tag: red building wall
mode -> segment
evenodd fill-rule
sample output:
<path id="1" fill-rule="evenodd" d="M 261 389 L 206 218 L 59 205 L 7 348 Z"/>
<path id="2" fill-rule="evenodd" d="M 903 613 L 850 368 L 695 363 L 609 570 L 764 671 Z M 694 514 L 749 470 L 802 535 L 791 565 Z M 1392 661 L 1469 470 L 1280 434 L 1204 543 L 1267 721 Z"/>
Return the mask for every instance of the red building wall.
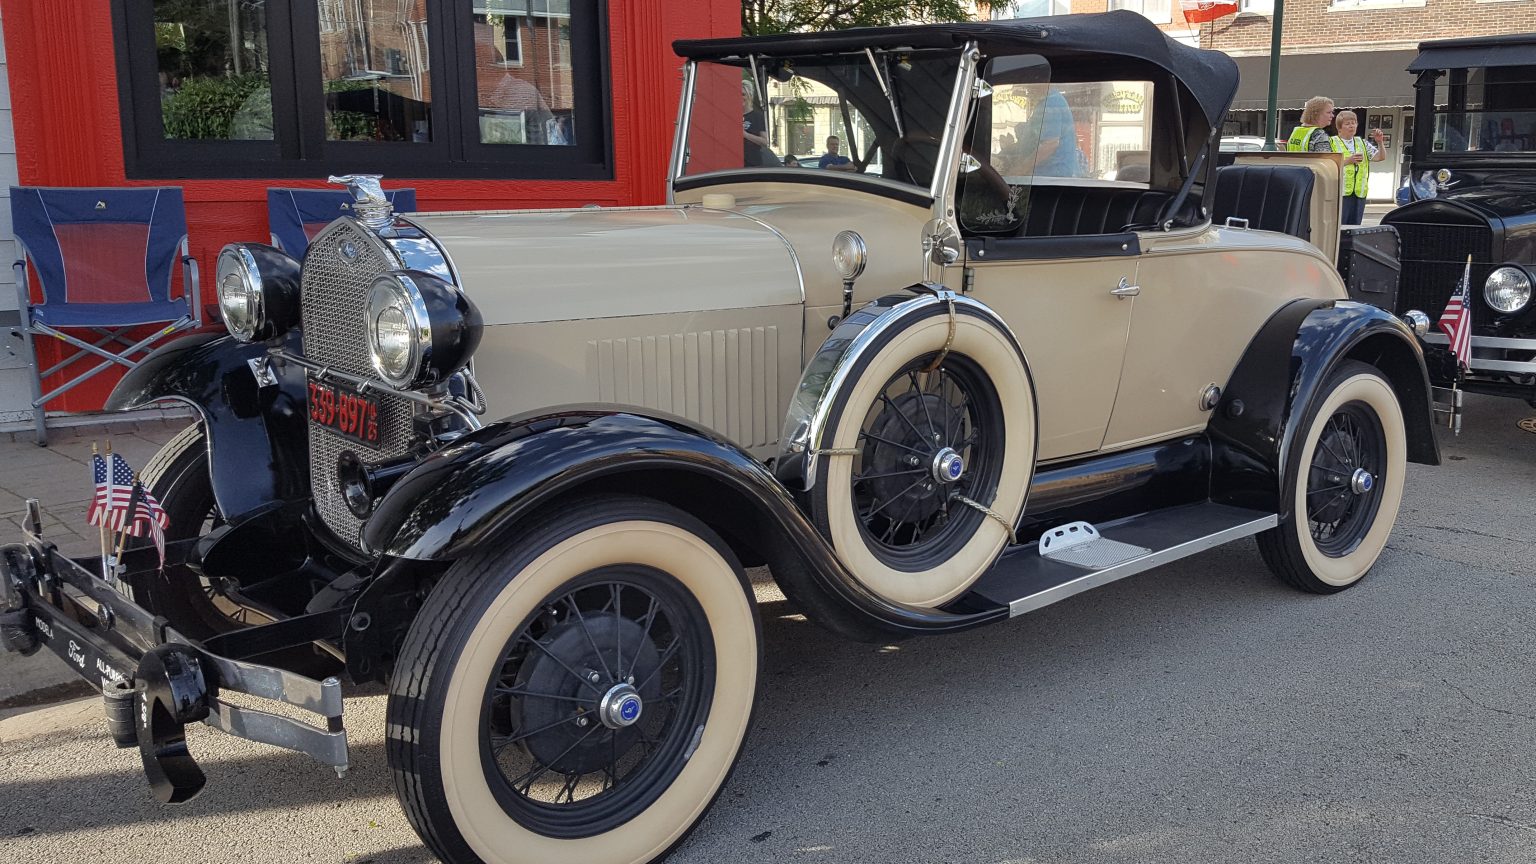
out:
<path id="1" fill-rule="evenodd" d="M 323 176 L 242 180 L 126 179 L 110 5 L 107 0 L 0 0 L 14 120 L 20 182 L 24 185 L 79 186 L 175 185 L 184 188 L 192 252 L 202 269 L 203 304 L 214 303 L 213 270 L 218 251 L 228 242 L 268 240 L 265 190 L 269 186 L 325 186 Z M 652 204 L 662 202 L 683 63 L 670 49 L 673 39 L 739 35 L 740 0 L 692 0 L 678 4 L 655 0 L 608 3 L 612 105 L 613 179 L 604 181 L 448 180 L 388 176 L 386 186 L 414 186 L 421 210 Z M 48 405 L 50 410 L 84 411 L 99 408 L 113 380 L 104 375 L 95 383 L 85 384 Z M 45 340 L 37 346 L 44 369 L 60 358 L 60 344 Z"/>

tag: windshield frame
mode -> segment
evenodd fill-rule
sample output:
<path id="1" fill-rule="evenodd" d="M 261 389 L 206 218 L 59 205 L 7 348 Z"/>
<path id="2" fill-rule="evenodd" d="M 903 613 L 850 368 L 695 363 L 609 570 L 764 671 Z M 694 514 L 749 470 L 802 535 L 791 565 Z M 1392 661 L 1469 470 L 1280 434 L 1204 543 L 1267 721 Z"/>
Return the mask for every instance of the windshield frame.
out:
<path id="1" fill-rule="evenodd" d="M 932 177 L 926 188 L 907 182 L 873 175 L 851 174 L 824 177 L 797 170 L 779 179 L 795 182 L 830 181 L 827 185 L 856 185 L 898 190 L 906 197 L 922 196 L 933 201 L 936 214 L 942 210 L 938 205 L 948 191 L 952 196 L 955 180 L 944 176 L 957 170 L 959 128 L 969 115 L 978 51 L 973 42 L 945 52 L 952 55 L 955 77 L 938 136 L 939 151 Z M 716 182 L 747 182 L 764 180 L 764 169 L 756 167 L 730 168 L 690 175 L 686 173 L 690 132 L 693 124 L 695 100 L 699 85 L 699 63 L 704 62 L 754 69 L 761 63 L 778 59 L 760 55 L 737 54 L 710 58 L 686 60 L 667 180 L 667 201 L 674 204 L 678 183 L 684 183 L 690 189 L 698 179 Z M 878 77 L 884 73 L 874 60 L 872 48 L 845 54 L 849 59 L 866 58 Z M 881 55 L 898 54 L 899 49 L 881 49 Z M 891 118 L 898 127 L 902 122 L 899 113 Z"/>

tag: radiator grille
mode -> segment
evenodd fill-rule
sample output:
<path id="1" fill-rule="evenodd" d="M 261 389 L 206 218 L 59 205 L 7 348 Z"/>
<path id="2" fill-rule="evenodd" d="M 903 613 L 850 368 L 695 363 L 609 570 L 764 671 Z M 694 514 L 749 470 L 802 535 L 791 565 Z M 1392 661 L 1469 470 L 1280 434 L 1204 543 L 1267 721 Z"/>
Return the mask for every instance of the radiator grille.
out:
<path id="1" fill-rule="evenodd" d="M 1426 313 L 1432 321 L 1438 320 L 1452 293 L 1459 285 L 1465 269 L 1467 254 L 1472 255 L 1471 282 L 1474 298 L 1481 295 L 1480 289 L 1492 267 L 1492 234 L 1488 227 L 1409 222 L 1393 223 L 1401 238 L 1402 264 L 1398 303 L 1400 310 L 1417 309 Z M 1474 315 L 1475 328 L 1478 316 Z"/>
<path id="2" fill-rule="evenodd" d="M 302 276 L 302 316 L 304 355 L 310 360 L 368 380 L 380 380 L 371 365 L 364 319 L 364 305 L 368 289 L 375 277 L 398 266 L 389 250 L 373 235 L 349 220 L 336 222 L 316 236 L 304 261 Z M 400 396 L 380 395 L 380 445 L 377 450 L 350 440 L 314 423 L 309 424 L 311 488 L 317 510 L 324 523 L 343 540 L 358 547 L 361 522 L 346 507 L 336 483 L 336 460 L 343 451 L 353 450 L 366 462 L 403 455 L 411 448 L 413 403 Z M 350 258 L 341 253 L 344 246 L 357 254 Z"/>

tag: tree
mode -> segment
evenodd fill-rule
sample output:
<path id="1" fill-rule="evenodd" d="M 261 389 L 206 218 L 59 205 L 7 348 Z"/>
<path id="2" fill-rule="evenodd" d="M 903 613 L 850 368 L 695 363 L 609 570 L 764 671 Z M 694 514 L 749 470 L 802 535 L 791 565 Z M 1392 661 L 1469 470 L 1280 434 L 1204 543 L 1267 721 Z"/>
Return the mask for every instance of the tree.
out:
<path id="1" fill-rule="evenodd" d="M 917 23 L 968 21 L 972 16 L 961 0 L 742 0 L 742 33 L 748 36 Z"/>

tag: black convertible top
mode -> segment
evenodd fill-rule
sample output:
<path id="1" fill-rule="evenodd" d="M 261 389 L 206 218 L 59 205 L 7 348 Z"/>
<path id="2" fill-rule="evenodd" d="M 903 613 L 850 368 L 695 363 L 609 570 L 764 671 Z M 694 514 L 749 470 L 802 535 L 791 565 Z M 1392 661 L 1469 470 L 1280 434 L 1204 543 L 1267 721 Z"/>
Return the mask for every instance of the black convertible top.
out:
<path id="1" fill-rule="evenodd" d="M 1112 12 L 984 22 L 868 28 L 775 36 L 676 41 L 673 46 L 677 54 L 688 59 L 731 59 L 751 54 L 761 56 L 785 56 L 899 48 L 957 48 L 974 39 L 987 57 L 1029 53 L 1044 56 L 1053 66 L 1096 67 L 1104 78 L 1134 70 L 1137 66 L 1150 65 L 1171 74 L 1199 105 L 1211 126 L 1218 124 L 1238 86 L 1238 70 L 1233 60 L 1221 52 L 1193 48 L 1171 40 L 1141 14 L 1120 9 Z"/>
<path id="2" fill-rule="evenodd" d="M 1422 42 L 1419 46 L 1420 53 L 1408 67 L 1408 71 L 1414 72 L 1427 70 L 1536 65 L 1536 34 L 1515 34 L 1498 36 L 1449 39 Z"/>

